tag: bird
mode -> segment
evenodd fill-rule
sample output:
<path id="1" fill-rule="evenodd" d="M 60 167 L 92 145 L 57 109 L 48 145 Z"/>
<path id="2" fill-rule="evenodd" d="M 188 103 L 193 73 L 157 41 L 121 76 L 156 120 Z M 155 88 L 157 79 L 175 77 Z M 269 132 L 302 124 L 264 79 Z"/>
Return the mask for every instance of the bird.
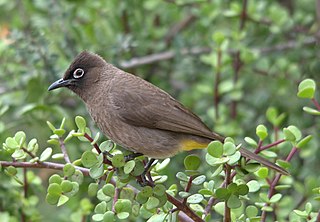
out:
<path id="1" fill-rule="evenodd" d="M 51 84 L 48 89 L 50 91 L 58 88 L 65 87 L 69 89 L 79 96 L 84 102 L 91 117 L 101 131 L 111 140 L 122 147 L 139 155 L 142 154 L 150 158 L 152 162 L 156 159 L 162 159 L 171 157 L 182 151 L 187 151 L 206 148 L 210 142 L 217 140 L 223 143 L 226 138 L 209 129 L 205 123 L 195 114 L 166 92 L 149 82 L 135 75 L 126 72 L 105 61 L 103 58 L 96 54 L 88 51 L 81 51 L 74 59 L 61 78 Z M 284 175 L 289 175 L 286 170 L 272 162 L 242 147 L 239 150 L 242 156 L 248 159 L 254 160 L 269 168 L 274 170 Z"/>

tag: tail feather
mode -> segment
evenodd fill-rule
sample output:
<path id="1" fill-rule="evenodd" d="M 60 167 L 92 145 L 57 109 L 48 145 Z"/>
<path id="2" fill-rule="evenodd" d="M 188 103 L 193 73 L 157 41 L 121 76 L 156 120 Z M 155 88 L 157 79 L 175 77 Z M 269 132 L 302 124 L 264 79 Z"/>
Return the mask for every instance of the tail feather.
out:
<path id="1" fill-rule="evenodd" d="M 244 148 L 240 148 L 240 150 L 239 150 L 242 155 L 243 156 L 249 159 L 255 160 L 256 161 L 267 167 L 276 171 L 280 173 L 281 174 L 285 175 L 289 175 L 289 174 L 286 170 L 279 166 L 260 156 Z"/>

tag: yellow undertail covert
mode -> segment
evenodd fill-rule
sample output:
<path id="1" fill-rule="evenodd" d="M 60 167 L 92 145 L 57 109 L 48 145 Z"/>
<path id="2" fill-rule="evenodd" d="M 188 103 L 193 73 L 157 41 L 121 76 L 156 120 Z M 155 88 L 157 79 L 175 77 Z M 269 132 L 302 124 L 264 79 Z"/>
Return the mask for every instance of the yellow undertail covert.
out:
<path id="1" fill-rule="evenodd" d="M 189 151 L 195 149 L 202 149 L 207 147 L 208 145 L 208 143 L 200 143 L 194 140 L 183 140 L 180 146 L 180 149 L 185 151 Z"/>

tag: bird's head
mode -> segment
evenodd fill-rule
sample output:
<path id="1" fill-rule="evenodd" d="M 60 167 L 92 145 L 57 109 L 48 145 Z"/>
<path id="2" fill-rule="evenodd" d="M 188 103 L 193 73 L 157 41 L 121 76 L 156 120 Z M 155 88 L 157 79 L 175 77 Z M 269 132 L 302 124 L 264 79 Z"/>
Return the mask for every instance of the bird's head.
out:
<path id="1" fill-rule="evenodd" d="M 59 88 L 64 87 L 68 88 L 77 94 L 81 97 L 87 92 L 91 89 L 96 87 L 99 81 L 101 76 L 108 64 L 99 56 L 93 53 L 86 51 L 84 51 L 77 55 L 69 67 L 65 72 L 63 78 L 60 79 L 51 84 L 48 89 L 50 91 Z"/>

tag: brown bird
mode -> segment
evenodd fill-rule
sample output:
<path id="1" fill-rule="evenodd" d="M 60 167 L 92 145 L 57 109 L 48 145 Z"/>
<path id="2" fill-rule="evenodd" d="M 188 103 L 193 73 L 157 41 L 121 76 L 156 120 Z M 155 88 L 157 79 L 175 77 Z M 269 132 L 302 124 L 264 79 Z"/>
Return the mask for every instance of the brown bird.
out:
<path id="1" fill-rule="evenodd" d="M 181 104 L 167 93 L 154 85 L 138 77 L 121 70 L 108 63 L 101 57 L 93 53 L 82 51 L 74 60 L 66 71 L 63 77 L 52 84 L 48 89 L 49 91 L 61 87 L 67 87 L 79 96 L 85 103 L 92 118 L 103 133 L 116 143 L 127 149 L 136 153 L 140 153 L 152 158 L 160 159 L 170 157 L 176 154 L 180 151 L 185 151 L 204 148 L 213 140 L 224 141 L 224 137 L 213 132 L 202 122 L 200 118 Z M 266 166 L 282 174 L 289 174 L 286 170 L 244 148 L 239 148 L 242 156 L 257 161 Z"/>

